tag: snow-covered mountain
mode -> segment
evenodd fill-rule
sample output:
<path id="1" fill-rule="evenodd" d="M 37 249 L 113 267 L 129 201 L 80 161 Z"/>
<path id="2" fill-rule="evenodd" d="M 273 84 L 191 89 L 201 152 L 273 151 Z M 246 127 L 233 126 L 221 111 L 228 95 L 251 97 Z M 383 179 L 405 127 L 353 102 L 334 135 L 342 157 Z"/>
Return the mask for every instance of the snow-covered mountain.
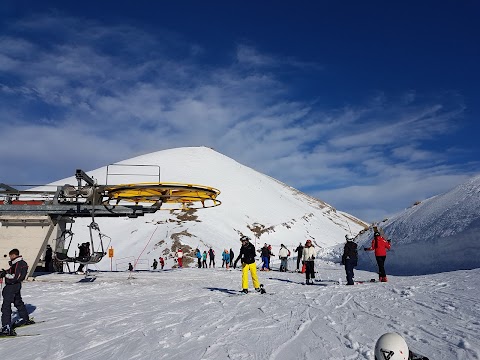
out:
<path id="1" fill-rule="evenodd" d="M 480 268 L 480 259 L 477 255 L 480 250 L 480 176 L 476 176 L 446 193 L 429 198 L 378 224 L 384 231 L 387 237 L 392 240 L 392 250 L 388 253 L 386 264 L 387 273 L 399 275 L 414 275 L 445 272 L 447 271 Z M 360 261 L 359 268 L 371 270 L 375 268 L 375 261 L 373 253 L 360 251 Z M 371 230 L 357 237 L 360 250 L 363 246 L 369 246 L 373 235 Z M 325 258 L 337 261 L 342 250 L 337 246 L 327 251 Z"/>
<path id="2" fill-rule="evenodd" d="M 330 205 L 307 195 L 291 187 L 241 164 L 207 147 L 191 147 L 166 150 L 144 155 L 123 161 L 117 164 L 144 165 L 160 165 L 161 182 L 177 182 L 206 185 L 219 189 L 221 193 L 218 198 L 223 204 L 213 208 L 180 212 L 161 211 L 135 219 L 123 218 L 97 218 L 101 231 L 112 238 L 111 244 L 114 248 L 117 268 L 122 269 L 130 262 L 140 258 L 137 268 L 144 268 L 155 258 L 162 256 L 167 257 L 167 265 L 173 264 L 172 254 L 181 245 L 186 253 L 198 247 L 203 251 L 213 246 L 219 262 L 222 250 L 232 248 L 238 254 L 240 234 L 249 236 L 258 248 L 265 243 L 271 244 L 275 255 L 282 243 L 291 249 L 311 238 L 319 247 L 328 247 L 344 241 L 345 234 L 355 234 L 365 227 L 365 223 L 351 215 L 338 211 Z M 147 168 L 128 167 L 128 169 L 110 169 L 108 173 L 125 174 L 129 175 L 108 175 L 108 184 L 133 183 L 156 180 L 145 176 Z M 72 229 L 75 234 L 70 252 L 76 251 L 76 243 L 88 241 L 88 219 L 77 219 Z M 100 184 L 107 182 L 107 167 L 103 167 L 92 171 L 86 171 L 88 175 L 97 179 Z M 53 184 L 76 184 L 75 177 L 59 180 Z M 98 265 L 101 270 L 110 267 L 109 260 L 105 259 Z"/>

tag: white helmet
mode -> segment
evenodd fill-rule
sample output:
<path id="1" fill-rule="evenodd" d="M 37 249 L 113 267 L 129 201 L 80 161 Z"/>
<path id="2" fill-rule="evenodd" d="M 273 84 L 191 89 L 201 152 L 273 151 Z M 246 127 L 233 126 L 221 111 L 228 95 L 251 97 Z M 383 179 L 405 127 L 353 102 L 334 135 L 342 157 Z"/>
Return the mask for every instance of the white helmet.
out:
<path id="1" fill-rule="evenodd" d="M 405 341 L 402 336 L 397 333 L 386 333 L 381 336 L 378 340 L 375 346 L 375 360 L 408 360 L 409 356 L 409 350 L 407 345 Z"/>

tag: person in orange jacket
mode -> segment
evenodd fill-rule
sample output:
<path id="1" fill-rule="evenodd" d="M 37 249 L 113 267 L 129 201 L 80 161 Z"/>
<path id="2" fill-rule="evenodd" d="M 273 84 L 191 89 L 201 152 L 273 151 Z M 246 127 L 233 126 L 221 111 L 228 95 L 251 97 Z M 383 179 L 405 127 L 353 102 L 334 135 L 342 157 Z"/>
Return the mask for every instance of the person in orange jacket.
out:
<path id="1" fill-rule="evenodd" d="M 390 240 L 386 240 L 381 236 L 379 232 L 374 232 L 374 238 L 372 241 L 371 247 L 363 249 L 366 251 L 375 251 L 375 255 L 379 271 L 379 278 L 380 282 L 387 282 L 387 278 L 385 270 L 386 250 L 390 249 L 391 245 Z"/>

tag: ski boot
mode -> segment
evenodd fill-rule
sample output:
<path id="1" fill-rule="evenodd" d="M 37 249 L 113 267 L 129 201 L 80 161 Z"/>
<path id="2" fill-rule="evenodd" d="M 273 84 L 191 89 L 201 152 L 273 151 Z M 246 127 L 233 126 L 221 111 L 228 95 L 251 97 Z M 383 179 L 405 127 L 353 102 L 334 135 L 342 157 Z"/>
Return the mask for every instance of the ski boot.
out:
<path id="1" fill-rule="evenodd" d="M 247 294 L 248 294 L 248 289 L 244 289 L 243 288 L 242 293 Z"/>
<path id="2" fill-rule="evenodd" d="M 0 336 L 15 336 L 17 335 L 14 329 L 9 325 L 6 325 L 2 327 L 0 331 Z"/>
<path id="3" fill-rule="evenodd" d="M 25 322 L 22 318 L 20 319 L 19 319 L 12 324 L 12 328 L 14 329 L 16 328 L 30 325 L 35 324 L 35 321 L 33 319 L 29 319 L 26 321 Z"/>

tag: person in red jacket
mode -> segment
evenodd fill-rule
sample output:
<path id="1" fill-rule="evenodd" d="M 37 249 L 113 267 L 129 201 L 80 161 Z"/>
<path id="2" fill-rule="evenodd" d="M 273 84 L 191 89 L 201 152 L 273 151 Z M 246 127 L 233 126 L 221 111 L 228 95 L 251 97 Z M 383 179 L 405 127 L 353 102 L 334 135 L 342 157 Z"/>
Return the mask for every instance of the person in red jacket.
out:
<path id="1" fill-rule="evenodd" d="M 391 248 L 390 240 L 386 240 L 381 236 L 379 232 L 375 232 L 373 241 L 370 248 L 364 248 L 365 251 L 375 251 L 375 255 L 379 271 L 379 280 L 382 282 L 387 282 L 387 278 L 384 265 L 386 258 L 386 250 Z"/>

